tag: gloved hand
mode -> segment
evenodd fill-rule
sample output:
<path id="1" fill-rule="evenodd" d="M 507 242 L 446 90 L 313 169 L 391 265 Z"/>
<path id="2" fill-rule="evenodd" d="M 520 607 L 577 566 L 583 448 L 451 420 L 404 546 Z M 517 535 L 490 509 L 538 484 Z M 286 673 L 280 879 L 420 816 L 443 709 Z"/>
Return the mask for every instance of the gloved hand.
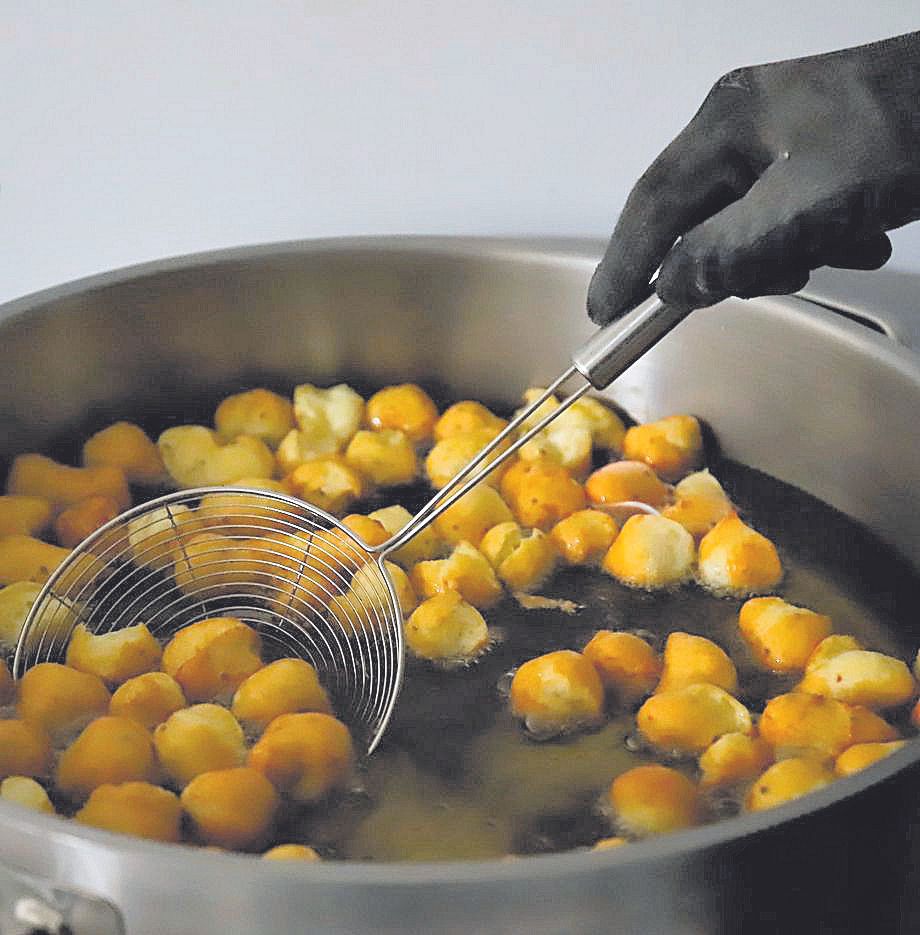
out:
<path id="1" fill-rule="evenodd" d="M 793 292 L 805 286 L 811 270 L 823 265 L 872 270 L 886 263 L 892 248 L 885 232 L 920 217 L 920 32 L 916 33 L 824 55 L 736 70 L 719 79 L 690 123 L 651 165 L 632 190 L 589 289 L 588 312 L 594 322 L 605 325 L 651 293 L 650 277 L 662 265 L 654 288 L 665 302 L 687 309 L 710 305 L 730 295 L 745 297 Z"/>

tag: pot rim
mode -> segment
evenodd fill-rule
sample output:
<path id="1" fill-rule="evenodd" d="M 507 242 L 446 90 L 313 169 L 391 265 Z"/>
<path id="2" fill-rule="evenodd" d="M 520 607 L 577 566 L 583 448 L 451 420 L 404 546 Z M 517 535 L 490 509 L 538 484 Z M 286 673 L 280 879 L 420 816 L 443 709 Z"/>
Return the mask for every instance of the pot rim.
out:
<path id="1" fill-rule="evenodd" d="M 758 834 L 845 801 L 919 763 L 920 744 L 912 742 L 871 767 L 776 808 L 756 813 L 746 813 L 688 830 L 673 832 L 602 852 L 581 849 L 508 861 L 500 859 L 378 863 L 363 861 L 325 861 L 305 866 L 296 862 L 262 862 L 250 854 L 209 852 L 197 847 L 154 842 L 89 827 L 0 801 L 0 825 L 7 834 L 42 838 L 45 852 L 80 841 L 100 851 L 129 853 L 141 860 L 168 861 L 178 875 L 212 872 L 218 859 L 224 872 L 243 873 L 266 886 L 278 880 L 334 884 L 376 885 L 394 889 L 432 883 L 474 884 L 489 881 L 554 878 L 610 868 L 646 864 L 711 848 L 730 840 Z M 545 262 L 556 259 L 581 262 L 592 269 L 603 253 L 604 243 L 600 239 L 578 238 L 412 236 L 412 235 L 309 239 L 227 248 L 165 258 L 88 276 L 0 304 L 0 323 L 50 304 L 90 291 L 166 273 L 255 259 L 306 254 L 353 252 L 436 254 L 445 256 L 530 257 Z M 915 355 L 883 336 L 799 297 L 777 296 L 755 300 L 781 316 L 800 320 L 806 307 L 813 327 L 862 348 L 920 384 L 920 362 Z M 0 864 L 6 860 L 0 848 Z"/>

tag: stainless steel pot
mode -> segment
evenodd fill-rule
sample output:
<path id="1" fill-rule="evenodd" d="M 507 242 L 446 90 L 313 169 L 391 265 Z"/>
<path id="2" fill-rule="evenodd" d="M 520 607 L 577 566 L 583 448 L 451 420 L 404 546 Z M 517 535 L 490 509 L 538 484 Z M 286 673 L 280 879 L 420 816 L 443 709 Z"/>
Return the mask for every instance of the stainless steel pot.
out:
<path id="1" fill-rule="evenodd" d="M 912 930 L 911 823 L 919 799 L 920 745 L 912 744 L 873 769 L 781 808 L 602 853 L 572 853 L 510 862 L 380 865 L 332 863 L 303 867 L 137 841 L 0 805 L 0 933 L 23 931 L 49 907 L 79 934 L 130 933 L 389 932 L 590 933 L 886 932 Z M 104 275 L 18 300 L 0 308 L 0 457 L 46 444 L 92 412 L 117 414 L 125 401 L 169 411 L 174 400 L 263 373 L 319 382 L 357 375 L 378 383 L 410 379 L 445 384 L 455 393 L 513 403 L 522 389 L 556 375 L 591 329 L 583 313 L 586 284 L 603 246 L 597 243 L 455 239 L 377 239 L 282 244 L 170 260 Z M 920 401 L 920 358 L 892 339 L 909 333 L 908 320 L 873 308 L 874 331 L 823 306 L 859 313 L 861 305 L 833 295 L 833 281 L 809 297 L 726 302 L 693 315 L 610 388 L 609 395 L 640 420 L 687 410 L 715 425 L 724 454 L 796 485 L 870 526 L 915 566 L 920 566 L 920 513 L 910 497 L 920 481 L 920 447 L 912 443 Z"/>

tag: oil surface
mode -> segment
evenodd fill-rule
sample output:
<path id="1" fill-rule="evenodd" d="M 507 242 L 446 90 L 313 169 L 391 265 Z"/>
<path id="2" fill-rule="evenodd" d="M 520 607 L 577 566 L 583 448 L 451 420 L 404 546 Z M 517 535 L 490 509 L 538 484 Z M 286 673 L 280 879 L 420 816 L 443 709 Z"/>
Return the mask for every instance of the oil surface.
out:
<path id="1" fill-rule="evenodd" d="M 634 766 L 662 759 L 637 742 L 633 710 L 614 710 L 601 730 L 546 742 L 533 741 L 511 717 L 502 687 L 510 671 L 532 657 L 555 649 L 583 647 L 598 628 L 640 631 L 660 651 L 668 634 L 677 630 L 710 637 L 727 650 L 738 668 L 740 700 L 757 712 L 771 696 L 790 690 L 797 678 L 770 674 L 757 666 L 737 628 L 740 600 L 719 599 L 693 584 L 669 593 L 630 590 L 598 570 L 562 569 L 539 592 L 546 596 L 571 599 L 583 607 L 576 613 L 523 609 L 510 596 L 484 614 L 497 639 L 489 653 L 469 668 L 448 672 L 412 660 L 394 717 L 382 747 L 363 768 L 363 794 L 346 797 L 336 805 L 291 816 L 290 831 L 331 856 L 368 860 L 414 860 L 476 858 L 555 851 L 590 845 L 614 831 L 598 803 L 616 775 Z M 792 603 L 831 615 L 836 632 L 855 634 L 865 646 L 910 660 L 917 644 L 899 625 L 898 611 L 920 595 L 914 572 L 866 531 L 801 491 L 726 460 L 713 468 L 747 521 L 775 540 L 786 572 L 777 593 Z M 399 499 L 412 510 L 429 494 L 426 488 L 403 490 Z M 670 762 L 693 775 L 694 759 Z"/>
<path id="2" fill-rule="evenodd" d="M 669 632 L 680 630 L 712 638 L 730 653 L 738 669 L 741 701 L 759 712 L 766 699 L 789 689 L 795 679 L 768 674 L 756 666 L 737 628 L 740 601 L 716 598 L 692 584 L 670 593 L 647 593 L 628 589 L 595 569 L 560 570 L 539 593 L 572 600 L 582 607 L 573 615 L 551 610 L 523 610 L 511 596 L 484 614 L 495 638 L 491 650 L 471 667 L 448 672 L 411 660 L 395 714 L 381 749 L 360 768 L 359 788 L 315 808 L 290 811 L 281 820 L 274 841 L 310 843 L 326 857 L 387 861 L 470 858 L 545 852 L 589 845 L 614 831 L 597 805 L 616 774 L 655 758 L 635 738 L 634 710 L 615 710 L 600 730 L 547 742 L 533 741 L 511 717 L 503 689 L 510 671 L 532 657 L 559 648 L 581 649 L 598 628 L 638 630 L 660 650 Z M 868 531 L 804 493 L 739 464 L 710 457 L 709 465 L 747 521 L 777 543 L 786 573 L 777 593 L 791 602 L 831 616 L 836 632 L 854 634 L 868 647 L 911 660 L 920 637 L 913 617 L 920 593 L 916 572 Z M 154 436 L 170 424 L 209 423 L 216 401 L 231 392 L 260 383 L 288 393 L 291 387 L 256 380 L 181 400 L 161 400 L 156 407 L 129 406 L 92 414 L 78 433 L 68 435 L 46 453 L 75 464 L 80 444 L 89 434 L 116 418 L 134 418 Z M 425 485 L 383 493 L 352 508 L 357 513 L 399 501 L 414 512 L 432 493 Z M 692 774 L 695 762 L 674 763 Z"/>

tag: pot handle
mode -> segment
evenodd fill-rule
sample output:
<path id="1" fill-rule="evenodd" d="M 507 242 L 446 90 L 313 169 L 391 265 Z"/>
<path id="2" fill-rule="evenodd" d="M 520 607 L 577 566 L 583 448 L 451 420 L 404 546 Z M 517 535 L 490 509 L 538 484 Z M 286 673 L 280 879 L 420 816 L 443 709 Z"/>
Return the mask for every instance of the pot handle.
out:
<path id="1" fill-rule="evenodd" d="M 920 352 L 920 275 L 896 270 L 886 270 L 868 272 L 822 268 L 813 272 L 808 285 L 796 295 L 885 335 L 899 345 Z"/>
<path id="2" fill-rule="evenodd" d="M 116 908 L 106 901 L 83 893 L 61 889 L 22 871 L 0 863 L 0 935 L 105 935 L 125 935 L 125 928 L 121 915 Z"/>

